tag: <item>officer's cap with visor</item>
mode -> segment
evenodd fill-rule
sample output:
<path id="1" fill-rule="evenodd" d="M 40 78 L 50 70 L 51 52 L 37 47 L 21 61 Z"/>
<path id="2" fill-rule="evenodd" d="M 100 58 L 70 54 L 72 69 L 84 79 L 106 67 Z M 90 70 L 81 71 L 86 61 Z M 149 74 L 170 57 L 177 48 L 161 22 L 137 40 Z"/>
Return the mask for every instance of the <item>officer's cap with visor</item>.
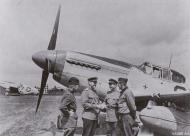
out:
<path id="1" fill-rule="evenodd" d="M 97 83 L 97 79 L 99 78 L 96 77 L 92 77 L 88 78 L 88 81 L 91 82 Z"/>
<path id="2" fill-rule="evenodd" d="M 114 79 L 109 79 L 109 84 L 117 84 L 118 82 Z"/>
<path id="3" fill-rule="evenodd" d="M 68 85 L 79 85 L 79 80 L 77 78 L 73 77 L 71 77 L 68 82 Z"/>
<path id="4" fill-rule="evenodd" d="M 118 78 L 118 82 L 121 83 L 125 83 L 125 85 L 128 81 L 128 79 L 126 78 Z"/>

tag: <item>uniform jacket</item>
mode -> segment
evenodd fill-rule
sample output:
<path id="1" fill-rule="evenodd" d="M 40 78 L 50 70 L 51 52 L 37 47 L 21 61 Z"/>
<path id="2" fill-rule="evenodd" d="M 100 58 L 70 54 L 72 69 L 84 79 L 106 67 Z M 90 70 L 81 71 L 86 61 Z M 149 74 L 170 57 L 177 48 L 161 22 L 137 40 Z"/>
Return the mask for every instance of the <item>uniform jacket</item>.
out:
<path id="1" fill-rule="evenodd" d="M 116 91 L 108 91 L 105 99 L 106 107 L 107 105 L 106 112 L 106 121 L 111 122 L 117 122 L 118 118 L 117 120 L 117 116 L 116 114 L 118 106 L 118 102 L 120 94 L 119 91 L 115 90 Z"/>
<path id="2" fill-rule="evenodd" d="M 76 113 L 77 106 L 76 104 L 76 100 L 73 94 L 72 94 L 67 90 L 65 90 L 65 91 L 62 98 L 61 99 L 59 108 L 62 113 L 63 114 L 59 116 L 61 117 L 58 117 L 60 120 L 62 124 L 61 125 L 63 128 L 76 127 L 77 119 L 78 118 Z M 72 116 L 71 114 L 70 116 L 69 111 L 71 111 L 75 112 Z"/>
<path id="3" fill-rule="evenodd" d="M 82 105 L 84 109 L 83 114 L 83 116 L 82 117 L 86 119 L 92 120 L 96 120 L 98 119 L 99 109 L 96 108 L 96 105 L 99 104 L 99 98 L 96 92 L 90 89 L 91 88 L 86 88 L 82 93 L 81 95 Z"/>
<path id="4" fill-rule="evenodd" d="M 71 110 L 75 112 L 77 108 L 76 104 L 76 100 L 73 94 L 72 94 L 67 90 L 65 90 L 65 91 L 60 102 L 60 104 L 59 109 L 66 112 Z"/>
<path id="5" fill-rule="evenodd" d="M 120 92 L 120 95 L 118 103 L 118 113 L 124 114 L 127 113 L 136 114 L 136 111 L 135 98 L 132 92 L 129 88 L 127 88 L 123 90 Z"/>

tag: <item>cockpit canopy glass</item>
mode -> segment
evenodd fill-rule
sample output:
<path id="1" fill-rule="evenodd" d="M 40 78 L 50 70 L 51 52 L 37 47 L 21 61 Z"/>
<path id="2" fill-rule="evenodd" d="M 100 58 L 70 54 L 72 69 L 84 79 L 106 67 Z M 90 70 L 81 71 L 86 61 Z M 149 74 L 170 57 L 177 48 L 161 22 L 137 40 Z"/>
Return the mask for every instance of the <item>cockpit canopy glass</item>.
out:
<path id="1" fill-rule="evenodd" d="M 155 78 L 158 78 L 166 80 L 170 80 L 174 82 L 181 83 L 185 83 L 185 77 L 183 75 L 176 71 L 169 68 L 163 68 L 159 66 L 153 65 L 148 62 L 144 62 L 143 64 L 138 67 L 138 68 L 146 74 L 150 75 Z"/>

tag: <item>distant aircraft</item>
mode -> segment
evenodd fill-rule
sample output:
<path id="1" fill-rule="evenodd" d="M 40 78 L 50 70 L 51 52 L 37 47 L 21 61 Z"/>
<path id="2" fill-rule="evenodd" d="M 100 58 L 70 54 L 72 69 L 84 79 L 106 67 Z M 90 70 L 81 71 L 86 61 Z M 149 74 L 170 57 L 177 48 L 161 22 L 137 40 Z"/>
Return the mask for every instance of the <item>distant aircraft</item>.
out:
<path id="1" fill-rule="evenodd" d="M 190 102 L 190 92 L 187 88 L 185 82 L 185 77 L 180 73 L 175 70 L 171 69 L 170 67 L 166 68 L 146 62 L 138 66 L 134 65 L 124 62 L 112 59 L 89 54 L 71 51 L 54 50 L 56 45 L 56 41 L 58 29 L 60 13 L 60 7 L 59 7 L 53 31 L 49 45 L 47 51 L 42 51 L 35 53 L 32 57 L 33 61 L 40 67 L 43 69 L 40 92 L 37 104 L 36 111 L 37 112 L 44 90 L 48 77 L 49 73 L 53 74 L 53 79 L 62 85 L 67 86 L 68 80 L 72 77 L 76 77 L 80 82 L 80 89 L 84 88 L 88 85 L 87 80 L 90 77 L 94 76 L 98 77 L 98 82 L 97 87 L 98 93 L 100 97 L 104 97 L 108 89 L 108 78 L 114 78 L 125 77 L 129 79 L 129 85 L 133 92 L 134 93 L 137 107 L 140 112 L 140 118 L 145 128 L 150 128 L 153 134 L 156 136 L 160 135 L 173 136 L 180 134 L 185 134 L 190 133 L 190 112 L 188 111 Z"/>
<path id="2" fill-rule="evenodd" d="M 23 84 L 19 83 L 20 84 L 6 81 L 2 81 L 1 83 L 0 81 L 0 86 L 4 88 L 5 88 L 6 92 L 5 93 L 6 95 L 17 94 L 25 95 L 26 94 L 37 94 L 39 93 L 38 89 L 35 88 L 28 85 Z"/>

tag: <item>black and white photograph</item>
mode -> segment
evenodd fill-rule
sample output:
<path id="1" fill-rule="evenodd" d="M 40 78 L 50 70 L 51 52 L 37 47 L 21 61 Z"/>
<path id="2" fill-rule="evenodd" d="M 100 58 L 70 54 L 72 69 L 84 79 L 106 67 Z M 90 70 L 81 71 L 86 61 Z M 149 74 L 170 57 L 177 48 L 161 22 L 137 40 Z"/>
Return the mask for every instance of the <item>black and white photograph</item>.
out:
<path id="1" fill-rule="evenodd" d="M 0 136 L 190 136 L 190 18 L 190 0 L 0 0 Z"/>

